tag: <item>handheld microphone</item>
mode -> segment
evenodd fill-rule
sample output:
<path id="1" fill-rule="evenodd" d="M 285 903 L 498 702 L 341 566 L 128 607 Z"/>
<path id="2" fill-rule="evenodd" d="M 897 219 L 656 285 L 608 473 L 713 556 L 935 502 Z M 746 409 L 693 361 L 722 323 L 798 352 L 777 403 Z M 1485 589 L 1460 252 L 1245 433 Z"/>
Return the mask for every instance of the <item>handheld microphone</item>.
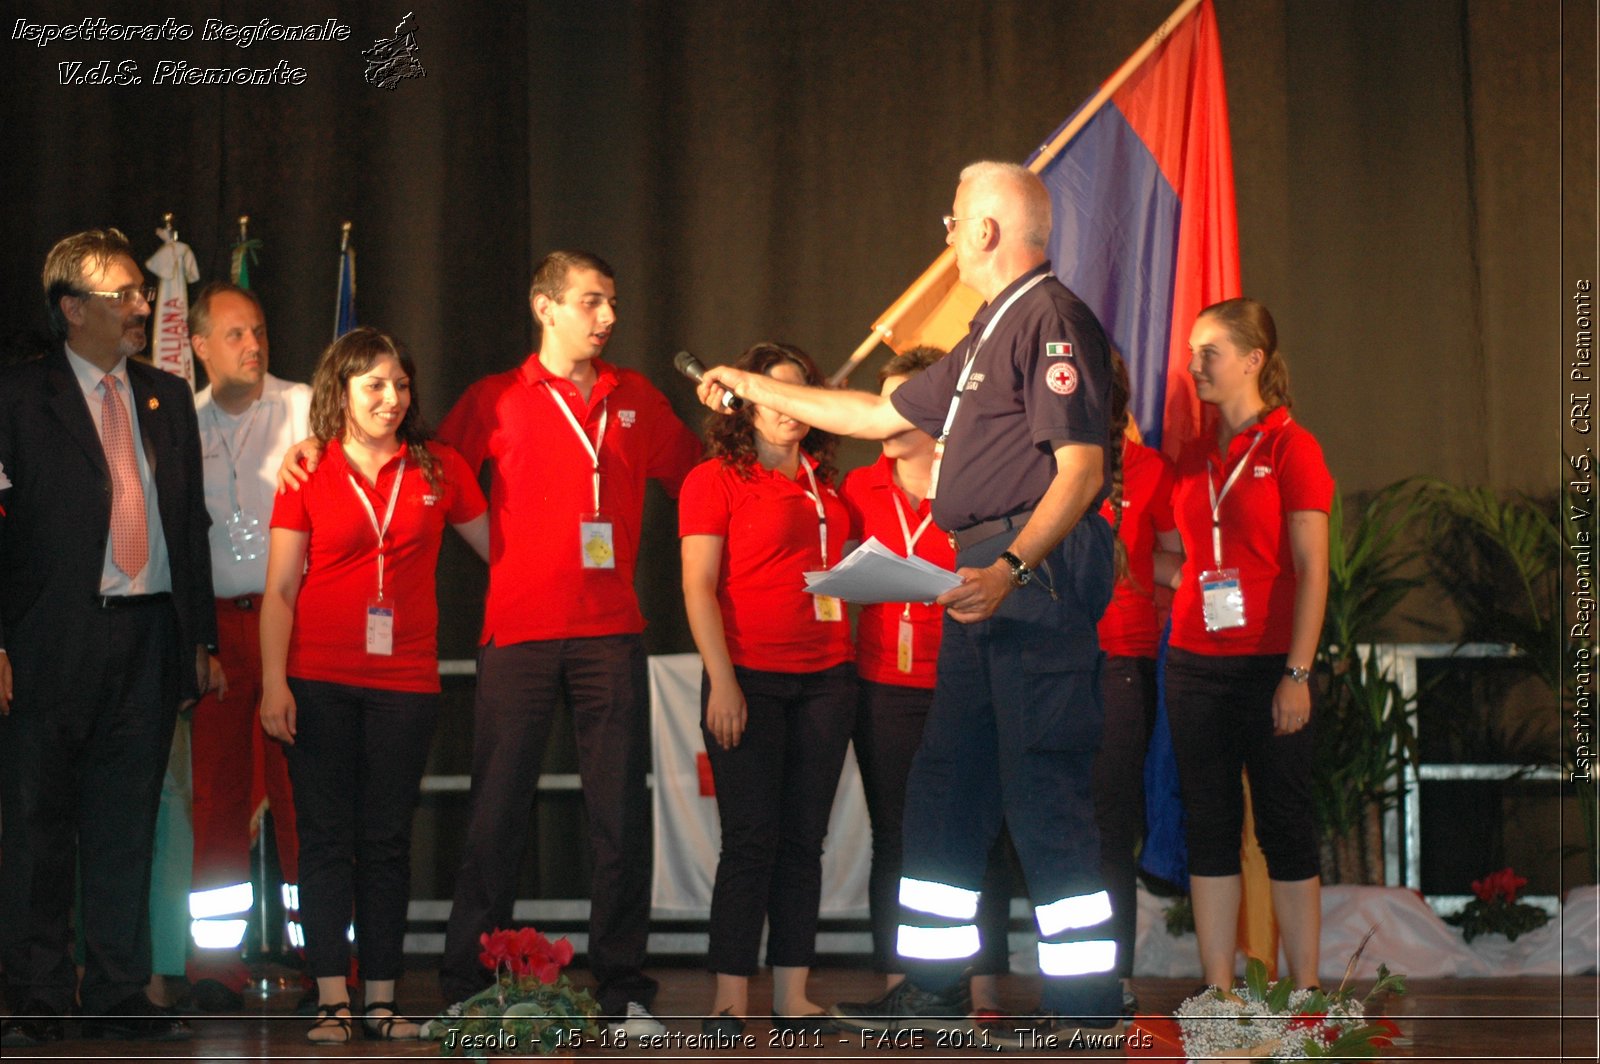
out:
<path id="1" fill-rule="evenodd" d="M 680 351 L 673 357 L 673 367 L 680 373 L 697 383 L 702 381 L 705 371 L 703 364 L 689 351 Z M 743 400 L 729 391 L 725 390 L 721 402 L 724 412 L 732 412 L 742 408 Z"/>

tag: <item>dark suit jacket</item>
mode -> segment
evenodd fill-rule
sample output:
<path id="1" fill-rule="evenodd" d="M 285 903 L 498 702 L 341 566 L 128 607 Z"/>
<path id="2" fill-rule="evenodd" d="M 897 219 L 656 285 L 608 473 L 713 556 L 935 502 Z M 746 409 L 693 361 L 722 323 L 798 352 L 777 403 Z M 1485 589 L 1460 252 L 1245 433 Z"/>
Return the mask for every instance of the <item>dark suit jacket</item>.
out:
<path id="1" fill-rule="evenodd" d="M 0 373 L 0 549 L 0 646 L 7 649 L 16 681 L 17 711 L 28 712 L 27 699 L 50 700 L 78 674 L 77 663 L 91 659 L 98 649 L 83 645 L 81 620 L 97 596 L 110 522 L 112 484 L 103 449 L 81 389 L 62 350 Z M 216 630 L 198 429 L 192 394 L 184 381 L 130 358 L 127 371 L 146 458 L 152 469 L 168 552 L 180 640 L 182 699 L 197 695 L 193 647 L 216 644 Z"/>

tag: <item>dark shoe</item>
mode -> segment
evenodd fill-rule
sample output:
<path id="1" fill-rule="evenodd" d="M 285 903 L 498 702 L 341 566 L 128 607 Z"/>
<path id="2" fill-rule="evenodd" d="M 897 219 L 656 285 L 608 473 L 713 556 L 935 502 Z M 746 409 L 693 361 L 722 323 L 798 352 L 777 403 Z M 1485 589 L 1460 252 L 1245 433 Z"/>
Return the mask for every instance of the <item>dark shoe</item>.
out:
<path id="1" fill-rule="evenodd" d="M 397 1013 L 394 1001 L 374 1001 L 365 1003 L 362 1019 L 362 1030 L 366 1039 L 380 1041 L 411 1041 L 421 1038 L 422 1028 L 413 1021 Z M 375 1016 L 374 1010 L 382 1010 L 386 1014 Z"/>
<path id="2" fill-rule="evenodd" d="M 349 1012 L 349 1001 L 342 1001 L 319 1006 L 316 1011 L 317 1020 L 306 1033 L 307 1042 L 318 1045 L 343 1045 L 350 1041 L 352 1033 L 352 1020 L 349 1015 L 339 1016 L 340 1011 Z"/>
<path id="3" fill-rule="evenodd" d="M 774 1031 L 804 1035 L 828 1035 L 840 1033 L 842 1029 L 837 1021 L 827 1013 L 818 1012 L 799 1016 L 783 1016 L 775 1015 L 771 1018 Z"/>
<path id="4" fill-rule="evenodd" d="M 923 990 L 907 979 L 874 1001 L 857 1003 L 847 1002 L 836 1003 L 829 1012 L 843 1029 L 859 1031 L 974 1030 L 969 1016 L 970 998 L 963 982 L 942 993 L 934 993 Z"/>
<path id="5" fill-rule="evenodd" d="M 703 1019 L 701 1024 L 702 1034 L 714 1038 L 733 1039 L 743 1035 L 747 1022 L 742 1018 L 732 1015 L 730 1010 L 724 1010 L 714 1016 Z"/>
<path id="6" fill-rule="evenodd" d="M 17 1013 L 0 1020 L 0 1048 L 31 1048 L 64 1039 L 64 1029 L 60 1014 L 53 1008 L 37 1000 L 32 1000 Z"/>
<path id="7" fill-rule="evenodd" d="M 85 1037 L 112 1040 L 127 1040 L 169 1042 L 188 1041 L 194 1036 L 192 1027 L 169 1011 L 153 1004 L 143 991 L 138 991 L 114 1005 L 104 1015 L 84 1021 Z"/>
<path id="8" fill-rule="evenodd" d="M 191 984 L 189 991 L 183 1000 L 198 1011 L 208 1013 L 241 1013 L 244 1008 L 244 998 L 239 992 L 220 981 L 212 978 L 202 978 Z"/>

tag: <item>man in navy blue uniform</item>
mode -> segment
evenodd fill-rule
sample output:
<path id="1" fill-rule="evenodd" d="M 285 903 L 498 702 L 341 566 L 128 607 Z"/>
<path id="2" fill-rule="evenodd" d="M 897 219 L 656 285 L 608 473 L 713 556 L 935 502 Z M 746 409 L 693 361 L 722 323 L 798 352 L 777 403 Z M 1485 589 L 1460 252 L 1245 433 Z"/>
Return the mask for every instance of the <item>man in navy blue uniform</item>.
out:
<path id="1" fill-rule="evenodd" d="M 963 1027 L 968 1023 L 961 975 L 981 946 L 975 916 L 988 851 L 1003 818 L 1013 836 L 1035 906 L 1043 987 L 1038 1024 L 1024 1043 L 1067 1024 L 1106 1028 L 1120 1022 L 1110 898 L 1101 881 L 1089 777 L 1102 726 L 1096 622 L 1109 600 L 1113 582 L 1113 533 L 1097 512 L 1108 482 L 1109 344 L 1094 314 L 1050 274 L 1045 249 L 1052 221 L 1048 194 L 1036 175 L 1015 164 L 980 162 L 965 168 L 945 227 L 962 281 L 985 299 L 965 340 L 944 360 L 884 398 L 861 392 L 801 388 L 720 366 L 708 371 L 699 395 L 715 409 L 723 389 L 831 432 L 878 440 L 915 426 L 940 439 L 929 497 L 938 526 L 952 530 L 961 584 L 938 599 L 947 609 L 934 701 L 908 785 L 897 948 L 909 977 L 878 1001 L 834 1006 L 834 1016 L 846 1027 L 885 1030 Z"/>

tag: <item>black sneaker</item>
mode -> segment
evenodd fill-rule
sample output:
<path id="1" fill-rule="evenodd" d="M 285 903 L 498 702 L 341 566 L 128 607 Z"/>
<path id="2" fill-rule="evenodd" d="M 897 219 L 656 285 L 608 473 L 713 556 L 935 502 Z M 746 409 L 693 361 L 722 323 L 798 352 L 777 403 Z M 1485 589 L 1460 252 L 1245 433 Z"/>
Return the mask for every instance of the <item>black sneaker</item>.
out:
<path id="1" fill-rule="evenodd" d="M 854 1031 L 885 1032 L 928 1030 L 975 1030 L 969 1016 L 970 998 L 964 981 L 942 993 L 924 991 L 907 979 L 876 1000 L 868 1002 L 839 1002 L 828 1010 L 841 1027 Z"/>
<path id="2" fill-rule="evenodd" d="M 199 979 L 191 984 L 188 992 L 182 1000 L 180 1004 L 191 1005 L 194 1009 L 207 1013 L 241 1013 L 244 1008 L 244 999 L 241 993 L 219 980 L 207 977 Z"/>

